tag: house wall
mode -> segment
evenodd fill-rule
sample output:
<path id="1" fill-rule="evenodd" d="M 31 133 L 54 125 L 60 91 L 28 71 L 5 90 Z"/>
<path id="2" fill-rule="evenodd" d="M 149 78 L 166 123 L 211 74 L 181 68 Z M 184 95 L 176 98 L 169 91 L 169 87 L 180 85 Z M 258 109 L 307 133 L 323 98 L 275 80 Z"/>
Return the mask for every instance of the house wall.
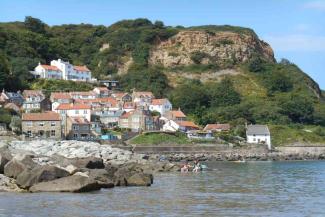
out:
<path id="1" fill-rule="evenodd" d="M 90 130 L 90 124 L 80 124 L 72 123 L 70 119 L 67 119 L 66 136 L 67 139 L 74 140 L 89 140 L 90 138 L 91 133 Z"/>
<path id="2" fill-rule="evenodd" d="M 256 144 L 260 144 L 264 142 L 268 147 L 270 150 L 271 148 L 271 137 L 268 135 L 247 135 L 247 143 Z"/>
<path id="3" fill-rule="evenodd" d="M 61 139 L 61 122 L 59 121 L 22 121 L 22 132 L 28 137 L 35 137 L 37 136 L 44 138 Z M 51 132 L 54 131 L 55 135 L 52 135 Z M 55 125 L 53 126 L 52 127 L 52 122 Z M 41 137 L 40 135 L 40 134 L 44 134 Z"/>

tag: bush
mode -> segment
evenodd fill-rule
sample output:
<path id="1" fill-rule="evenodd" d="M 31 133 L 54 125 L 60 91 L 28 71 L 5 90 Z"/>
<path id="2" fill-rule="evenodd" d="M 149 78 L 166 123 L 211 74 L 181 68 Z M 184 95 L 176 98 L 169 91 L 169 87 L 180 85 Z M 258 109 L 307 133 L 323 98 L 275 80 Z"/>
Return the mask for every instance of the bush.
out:
<path id="1" fill-rule="evenodd" d="M 205 58 L 209 58 L 210 56 L 206 53 L 198 51 L 193 52 L 191 53 L 191 57 L 190 57 L 192 61 L 196 64 L 200 64 L 203 59 Z"/>

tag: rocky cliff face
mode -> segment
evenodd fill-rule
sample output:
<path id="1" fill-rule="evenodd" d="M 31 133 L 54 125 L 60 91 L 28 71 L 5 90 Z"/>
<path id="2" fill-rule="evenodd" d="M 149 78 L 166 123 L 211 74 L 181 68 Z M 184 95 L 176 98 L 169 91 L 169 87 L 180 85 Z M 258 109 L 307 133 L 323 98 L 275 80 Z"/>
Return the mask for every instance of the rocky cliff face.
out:
<path id="1" fill-rule="evenodd" d="M 187 30 L 180 32 L 166 41 L 161 42 L 152 48 L 150 53 L 149 62 L 152 66 L 158 64 L 166 67 L 183 66 L 190 65 L 195 63 L 200 64 L 211 64 L 226 65 L 230 63 L 241 63 L 245 62 L 257 54 L 274 63 L 274 54 L 272 48 L 266 43 L 260 40 L 254 34 L 244 34 L 233 32 L 212 32 Z"/>

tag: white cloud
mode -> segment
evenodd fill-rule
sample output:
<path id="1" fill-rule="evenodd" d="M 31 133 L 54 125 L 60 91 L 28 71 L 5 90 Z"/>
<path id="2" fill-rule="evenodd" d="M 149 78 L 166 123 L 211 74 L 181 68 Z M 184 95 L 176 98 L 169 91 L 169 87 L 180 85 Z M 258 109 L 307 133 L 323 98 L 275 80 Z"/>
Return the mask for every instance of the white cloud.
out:
<path id="1" fill-rule="evenodd" d="M 289 35 L 269 35 L 263 38 L 277 51 L 325 51 L 325 36 L 316 36 L 310 35 L 296 34 L 293 34 Z"/>
<path id="2" fill-rule="evenodd" d="M 304 8 L 308 9 L 312 9 L 316 10 L 325 11 L 325 1 L 310 1 L 312 2 L 308 2 L 303 5 Z"/>

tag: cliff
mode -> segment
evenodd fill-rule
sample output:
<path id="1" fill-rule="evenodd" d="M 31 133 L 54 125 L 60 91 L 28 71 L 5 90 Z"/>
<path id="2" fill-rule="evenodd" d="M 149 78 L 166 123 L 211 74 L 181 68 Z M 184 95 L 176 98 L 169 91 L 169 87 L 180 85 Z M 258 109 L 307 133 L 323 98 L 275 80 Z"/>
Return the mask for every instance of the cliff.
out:
<path id="1" fill-rule="evenodd" d="M 150 52 L 149 62 L 152 66 L 158 64 L 165 67 L 184 66 L 195 64 L 215 64 L 223 66 L 230 62 L 237 63 L 243 63 L 248 61 L 254 56 L 262 56 L 266 61 L 275 62 L 273 50 L 266 42 L 259 40 L 254 34 L 245 34 L 227 31 L 213 32 L 194 30 L 185 30 L 180 32 L 167 40 L 159 43 L 152 48 Z"/>

